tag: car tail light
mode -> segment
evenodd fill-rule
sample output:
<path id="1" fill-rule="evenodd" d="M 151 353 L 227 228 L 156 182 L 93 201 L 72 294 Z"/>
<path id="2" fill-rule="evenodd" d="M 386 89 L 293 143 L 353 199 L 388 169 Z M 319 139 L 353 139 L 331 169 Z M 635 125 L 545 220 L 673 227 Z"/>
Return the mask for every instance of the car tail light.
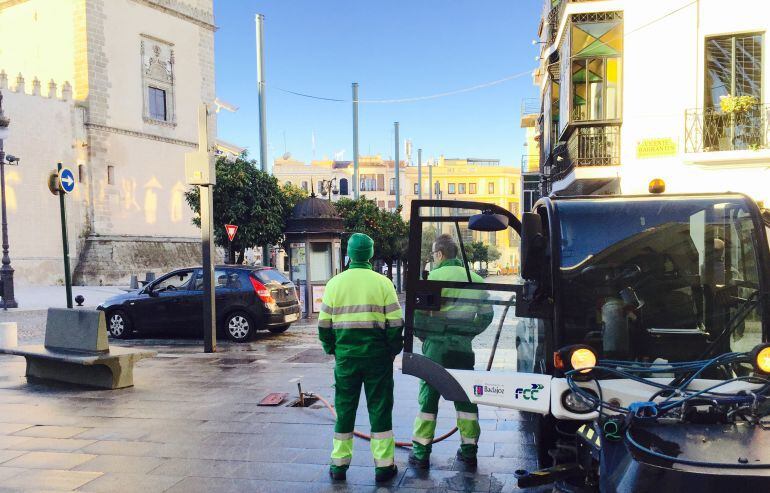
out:
<path id="1" fill-rule="evenodd" d="M 274 305 L 276 302 L 271 293 L 262 283 L 253 277 L 249 277 L 250 280 L 256 294 L 260 299 L 260 300 L 269 305 Z"/>

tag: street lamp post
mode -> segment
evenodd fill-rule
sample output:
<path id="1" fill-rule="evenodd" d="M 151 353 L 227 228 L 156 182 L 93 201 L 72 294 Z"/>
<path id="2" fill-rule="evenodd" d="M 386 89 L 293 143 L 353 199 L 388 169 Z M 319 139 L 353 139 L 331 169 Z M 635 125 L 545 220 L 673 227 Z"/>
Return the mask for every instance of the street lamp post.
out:
<path id="1" fill-rule="evenodd" d="M 338 194 L 339 190 L 332 184 L 335 184 L 337 180 L 337 176 L 329 180 L 322 178 L 321 185 L 321 192 L 325 197 L 328 193 L 328 200 L 331 201 L 332 194 Z"/>
<path id="2" fill-rule="evenodd" d="M 7 226 L 5 183 L 5 163 L 4 140 L 8 138 L 10 119 L 4 115 L 2 107 L 3 93 L 0 91 L 0 199 L 2 211 L 2 267 L 0 267 L 0 282 L 1 286 L 0 295 L 2 295 L 4 309 L 18 307 L 14 294 L 13 276 L 14 272 L 9 255 L 9 244 Z"/>

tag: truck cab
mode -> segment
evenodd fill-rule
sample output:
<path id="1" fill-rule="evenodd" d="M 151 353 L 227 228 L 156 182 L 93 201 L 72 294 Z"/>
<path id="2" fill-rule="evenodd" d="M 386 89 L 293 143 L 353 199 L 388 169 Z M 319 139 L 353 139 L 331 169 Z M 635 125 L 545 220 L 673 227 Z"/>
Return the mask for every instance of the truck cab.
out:
<path id="1" fill-rule="evenodd" d="M 575 445 L 558 443 L 584 425 L 602 417 L 599 400 L 625 410 L 634 403 L 655 401 L 656 381 L 662 386 L 675 383 L 678 365 L 733 354 L 746 354 L 768 342 L 770 326 L 770 251 L 760 209 L 750 198 L 739 194 L 543 198 L 520 219 L 501 207 L 478 202 L 413 200 L 410 221 L 410 242 L 409 263 L 407 286 L 403 372 L 425 380 L 448 400 L 465 401 L 535 413 L 539 423 L 539 458 L 544 467 L 576 459 L 562 456 Z M 593 364 L 648 365 L 650 382 L 643 384 L 620 375 L 578 379 L 571 378 L 568 348 L 584 348 L 594 356 Z M 685 390 L 708 387 L 709 383 L 730 381 L 730 392 L 750 392 L 758 387 L 749 381 L 756 369 L 746 359 L 703 369 Z M 457 246 L 457 258 L 466 271 L 452 278 L 431 276 L 433 247 L 438 236 L 449 237 Z M 502 261 L 520 269 L 475 277 L 468 246 L 483 244 L 499 250 Z M 672 367 L 671 375 L 657 370 Z"/>

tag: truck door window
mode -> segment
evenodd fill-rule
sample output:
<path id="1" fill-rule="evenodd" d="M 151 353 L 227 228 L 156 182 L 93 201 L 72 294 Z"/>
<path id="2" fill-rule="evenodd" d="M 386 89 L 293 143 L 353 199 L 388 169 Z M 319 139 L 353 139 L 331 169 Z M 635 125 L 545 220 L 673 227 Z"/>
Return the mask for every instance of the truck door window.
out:
<path id="1" fill-rule="evenodd" d="M 449 208 L 438 208 L 423 215 L 443 218 L 439 221 L 425 221 L 421 225 L 419 277 L 426 288 L 437 296 L 430 308 L 417 308 L 413 315 L 414 353 L 421 353 L 448 368 L 485 370 L 489 361 L 493 345 L 499 331 L 499 338 L 492 369 L 516 369 L 520 358 L 526 358 L 525 353 L 517 354 L 516 341 L 534 337 L 523 332 L 533 330 L 533 326 L 515 317 L 515 293 L 513 287 L 522 284 L 519 275 L 519 236 L 515 231 L 479 232 L 468 229 L 468 216 L 481 211 Z M 436 283 L 453 282 L 451 286 L 435 288 Z M 525 366 L 531 367 L 533 362 L 528 360 Z M 472 288 L 463 286 L 473 284 Z"/>

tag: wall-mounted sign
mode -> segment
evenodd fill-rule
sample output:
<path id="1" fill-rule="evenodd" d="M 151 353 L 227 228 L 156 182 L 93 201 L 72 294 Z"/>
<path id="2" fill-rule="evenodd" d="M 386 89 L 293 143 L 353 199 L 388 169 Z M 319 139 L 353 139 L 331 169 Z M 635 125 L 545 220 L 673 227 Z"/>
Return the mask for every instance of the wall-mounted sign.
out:
<path id="1" fill-rule="evenodd" d="M 677 153 L 677 144 L 672 138 L 654 138 L 650 139 L 643 139 L 638 142 L 637 147 L 637 158 L 639 159 L 659 157 L 666 157 L 675 156 Z"/>

